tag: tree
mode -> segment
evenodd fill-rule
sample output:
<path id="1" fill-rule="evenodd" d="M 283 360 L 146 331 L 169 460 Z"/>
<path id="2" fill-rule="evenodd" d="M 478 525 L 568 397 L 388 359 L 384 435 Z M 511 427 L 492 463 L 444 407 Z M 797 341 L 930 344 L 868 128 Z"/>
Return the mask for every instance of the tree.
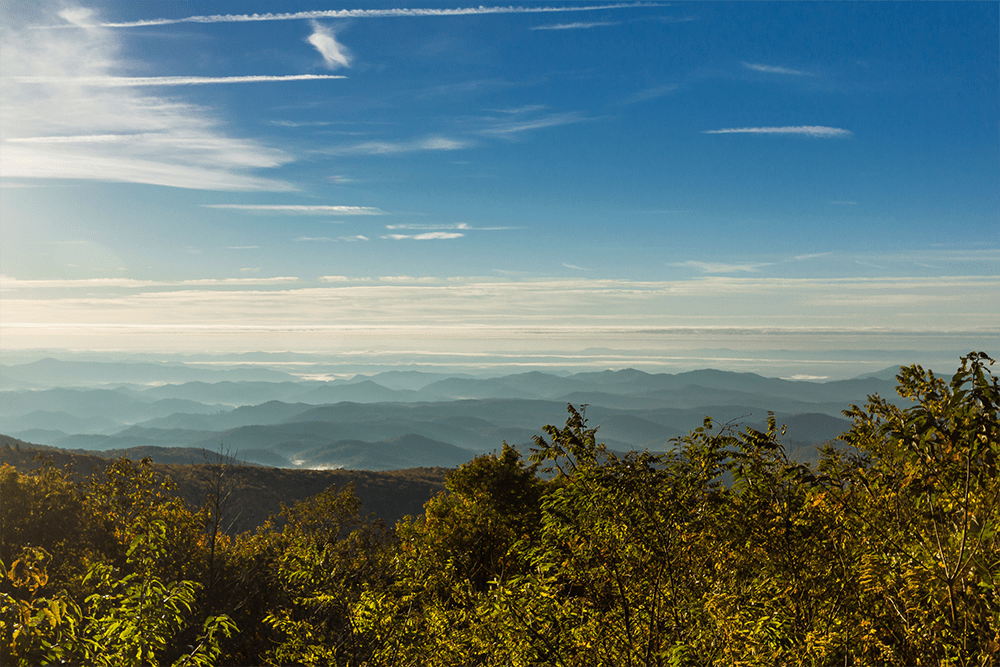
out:
<path id="1" fill-rule="evenodd" d="M 205 462 L 200 468 L 201 479 L 205 492 L 205 500 L 202 509 L 204 525 L 203 540 L 208 549 L 207 564 L 204 575 L 205 597 L 210 604 L 221 597 L 215 594 L 217 585 L 221 577 L 220 564 L 226 560 L 219 557 L 219 552 L 226 549 L 230 543 L 228 535 L 239 514 L 232 516 L 234 495 L 242 488 L 243 465 L 235 462 L 235 458 L 228 449 L 224 451 L 220 450 L 211 457 L 206 453 Z"/>
<path id="2" fill-rule="evenodd" d="M 490 653 L 503 652 L 488 606 L 492 589 L 499 583 L 524 573 L 532 566 L 527 553 L 538 537 L 544 483 L 536 476 L 537 465 L 526 465 L 517 450 L 504 443 L 500 452 L 479 456 L 448 474 L 445 491 L 426 503 L 424 517 L 408 517 L 398 524 L 393 585 L 383 588 L 370 584 L 352 610 L 355 625 L 379 647 L 376 664 L 422 664 L 427 661 L 465 663 L 482 661 Z"/>
<path id="3" fill-rule="evenodd" d="M 365 585 L 384 581 L 389 566 L 386 561 L 393 536 L 380 521 L 367 522 L 360 515 L 361 506 L 351 486 L 341 489 L 332 486 L 316 496 L 283 508 L 253 535 L 238 539 L 229 555 L 229 567 L 240 574 L 231 603 L 236 621 L 246 628 L 230 655 L 246 662 L 273 664 L 340 664 L 342 660 L 362 660 L 368 653 L 368 639 L 354 630 L 349 609 L 359 598 Z"/>
<path id="4" fill-rule="evenodd" d="M 903 410 L 874 395 L 864 409 L 854 406 L 845 413 L 855 421 L 852 429 L 840 438 L 856 450 L 853 454 L 828 451 L 824 465 L 829 471 L 830 485 L 844 510 L 859 578 L 856 604 L 868 630 L 864 640 L 866 659 L 918 664 L 994 664 L 1000 654 L 1000 607 L 997 586 L 1000 569 L 1000 543 L 996 537 L 1000 522 L 1000 415 L 1000 385 L 988 366 L 994 363 L 985 353 L 974 352 L 962 358 L 961 366 L 948 383 L 917 365 L 900 369 L 898 394 L 917 403 Z"/>

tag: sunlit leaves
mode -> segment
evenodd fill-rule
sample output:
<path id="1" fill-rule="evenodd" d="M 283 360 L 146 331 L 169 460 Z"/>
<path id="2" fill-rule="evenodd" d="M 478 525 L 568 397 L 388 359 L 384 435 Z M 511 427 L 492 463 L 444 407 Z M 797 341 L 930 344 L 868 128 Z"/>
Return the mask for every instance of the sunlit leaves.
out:
<path id="1" fill-rule="evenodd" d="M 29 478 L 0 468 L 1 488 L 24 492 L 2 514 L 19 543 L 5 541 L 0 602 L 4 657 L 40 664 L 76 659 L 91 664 L 505 665 L 697 665 L 702 666 L 995 665 L 1000 651 L 1000 547 L 999 388 L 985 355 L 969 354 L 949 382 L 915 366 L 900 370 L 900 393 L 915 402 L 904 410 L 876 396 L 847 412 L 855 424 L 811 467 L 787 456 L 782 431 L 772 415 L 763 431 L 706 421 L 664 453 L 616 453 L 601 445 L 584 412 L 571 407 L 565 427 L 546 426 L 529 464 L 510 446 L 452 471 L 445 492 L 428 502 L 423 517 L 405 519 L 393 531 L 362 519 L 352 490 L 330 490 L 285 509 L 254 534 L 239 536 L 214 553 L 201 516 L 188 510 L 146 463 L 117 462 L 87 489 L 48 468 Z M 51 549 L 22 543 L 37 532 L 24 516 L 75 525 L 75 535 L 88 536 L 87 562 L 76 579 L 51 569 Z M 211 561 L 217 597 L 208 605 L 195 571 Z M 67 582 L 85 595 L 65 593 Z M 51 547 L 72 551 L 64 539 Z"/>

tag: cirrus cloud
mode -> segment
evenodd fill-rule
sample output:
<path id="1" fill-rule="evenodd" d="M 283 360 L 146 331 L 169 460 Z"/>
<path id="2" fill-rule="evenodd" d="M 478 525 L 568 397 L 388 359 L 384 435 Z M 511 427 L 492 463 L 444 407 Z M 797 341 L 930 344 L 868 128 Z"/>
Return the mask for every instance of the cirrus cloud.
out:
<path id="1" fill-rule="evenodd" d="M 147 86 L 174 86 L 292 79 L 284 77 L 123 77 L 113 75 L 129 68 L 117 33 L 101 28 L 62 31 L 34 30 L 32 25 L 48 11 L 44 6 L 32 9 L 36 14 L 20 18 L 21 23 L 5 26 L 0 35 L 3 57 L 3 75 L 0 79 L 0 173 L 7 178 L 42 179 L 68 179 L 149 184 L 192 189 L 240 191 L 287 191 L 297 189 L 288 182 L 254 174 L 254 170 L 274 168 L 293 161 L 292 155 L 254 140 L 230 136 L 212 110 L 178 99 L 154 96 L 142 89 Z M 95 19 L 89 10 L 64 9 L 62 17 L 73 26 Z"/>
<path id="2" fill-rule="evenodd" d="M 790 135 L 800 135 L 823 138 L 846 137 L 853 136 L 852 132 L 846 129 L 823 126 L 779 126 L 775 127 L 755 127 L 729 128 L 703 131 L 704 134 L 767 134 Z"/>
<path id="3" fill-rule="evenodd" d="M 465 234 L 454 232 L 429 232 L 415 235 L 391 234 L 382 236 L 383 239 L 400 240 L 410 239 L 415 240 L 441 240 L 461 238 Z"/>
<path id="4" fill-rule="evenodd" d="M 744 66 L 749 69 L 765 73 L 804 76 L 809 76 L 810 73 L 803 71 L 789 68 L 744 62 Z"/>
<path id="5" fill-rule="evenodd" d="M 253 213 L 301 215 L 332 215 L 343 216 L 366 215 L 386 215 L 381 209 L 374 207 L 331 205 L 268 205 L 246 204 L 205 204 L 201 206 L 206 208 L 234 210 Z"/>

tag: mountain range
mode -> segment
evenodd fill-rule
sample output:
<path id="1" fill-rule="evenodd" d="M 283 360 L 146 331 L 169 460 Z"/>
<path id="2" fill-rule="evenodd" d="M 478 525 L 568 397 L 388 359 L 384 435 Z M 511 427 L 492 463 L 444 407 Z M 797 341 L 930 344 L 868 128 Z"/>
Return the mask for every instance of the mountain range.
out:
<path id="1" fill-rule="evenodd" d="M 235 452 L 246 461 L 268 466 L 323 469 L 338 468 L 381 470 L 426 466 L 451 467 L 507 442 L 526 451 L 543 425 L 564 423 L 567 403 L 583 407 L 600 440 L 615 450 L 669 448 L 670 440 L 700 426 L 707 415 L 721 423 L 763 427 L 769 410 L 787 427 L 787 444 L 809 458 L 815 446 L 834 438 L 850 426 L 841 411 L 875 393 L 901 404 L 888 370 L 853 379 L 829 382 L 797 381 L 716 370 L 652 374 L 632 369 L 558 375 L 534 371 L 497 377 L 480 378 L 413 371 L 394 371 L 331 381 L 299 380 L 283 372 L 257 367 L 223 370 L 174 366 L 47 361 L 0 368 L 3 387 L 24 386 L 0 391 L 0 432 L 30 442 L 72 450 L 112 452 L 182 448 Z M 66 385 L 45 388 L 61 376 Z M 107 383 L 94 387 L 102 372 Z"/>

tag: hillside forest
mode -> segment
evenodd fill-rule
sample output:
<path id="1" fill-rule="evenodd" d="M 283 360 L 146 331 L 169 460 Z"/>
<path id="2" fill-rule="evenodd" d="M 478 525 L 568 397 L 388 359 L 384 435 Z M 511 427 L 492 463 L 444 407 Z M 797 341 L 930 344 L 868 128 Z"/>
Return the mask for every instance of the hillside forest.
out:
<path id="1" fill-rule="evenodd" d="M 740 666 L 763 665 L 997 665 L 1000 660 L 1000 503 L 1000 385 L 986 353 L 970 353 L 950 380 L 915 365 L 901 369 L 896 382 L 903 405 L 873 394 L 864 406 L 847 406 L 850 428 L 806 463 L 788 454 L 783 428 L 773 416 L 760 428 L 705 419 L 703 426 L 673 439 L 666 451 L 617 451 L 603 446 L 582 405 L 570 405 L 564 426 L 546 425 L 527 458 L 508 445 L 449 471 L 443 491 L 393 526 L 366 516 L 351 484 L 332 487 L 283 509 L 254 530 L 234 534 L 230 522 L 240 467 L 224 460 L 203 468 L 207 480 L 201 498 L 187 498 L 150 462 L 120 458 L 85 480 L 51 462 L 32 471 L 0 466 L 0 662 L 5 665 L 383 665 Z"/>

